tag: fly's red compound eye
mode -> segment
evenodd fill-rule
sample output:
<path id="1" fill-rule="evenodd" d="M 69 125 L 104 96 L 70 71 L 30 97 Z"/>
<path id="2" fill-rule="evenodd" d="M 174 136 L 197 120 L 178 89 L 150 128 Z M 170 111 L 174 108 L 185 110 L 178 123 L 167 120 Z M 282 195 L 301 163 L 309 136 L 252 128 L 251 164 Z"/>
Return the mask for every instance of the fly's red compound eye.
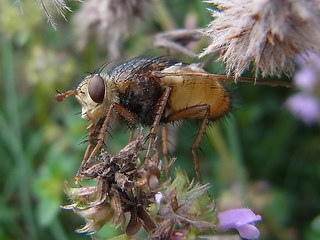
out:
<path id="1" fill-rule="evenodd" d="M 101 103 L 103 101 L 105 92 L 105 88 L 104 81 L 101 76 L 97 75 L 96 75 L 94 76 L 93 76 L 89 83 L 88 87 L 88 91 L 91 99 L 95 102 L 97 103 Z"/>

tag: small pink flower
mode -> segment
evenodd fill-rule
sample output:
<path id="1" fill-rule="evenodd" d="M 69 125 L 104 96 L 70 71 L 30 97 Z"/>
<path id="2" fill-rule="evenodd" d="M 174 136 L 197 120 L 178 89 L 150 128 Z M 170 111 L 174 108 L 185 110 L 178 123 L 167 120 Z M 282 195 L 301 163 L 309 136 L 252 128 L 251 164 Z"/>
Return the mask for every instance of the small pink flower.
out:
<path id="1" fill-rule="evenodd" d="M 293 114 L 307 124 L 312 124 L 316 122 L 317 122 L 320 117 L 320 107 L 318 99 L 315 97 L 306 93 L 302 92 L 303 93 L 298 93 L 293 95 L 288 99 L 286 104 Z"/>
<path id="2" fill-rule="evenodd" d="M 255 215 L 250 209 L 241 208 L 243 209 L 233 209 L 226 211 L 218 213 L 219 224 L 218 228 L 222 230 L 234 228 L 237 230 L 242 238 L 250 239 L 254 239 L 259 237 L 260 235 L 260 231 L 254 226 L 254 222 L 263 220 L 261 219 L 263 218 L 259 215 Z"/>

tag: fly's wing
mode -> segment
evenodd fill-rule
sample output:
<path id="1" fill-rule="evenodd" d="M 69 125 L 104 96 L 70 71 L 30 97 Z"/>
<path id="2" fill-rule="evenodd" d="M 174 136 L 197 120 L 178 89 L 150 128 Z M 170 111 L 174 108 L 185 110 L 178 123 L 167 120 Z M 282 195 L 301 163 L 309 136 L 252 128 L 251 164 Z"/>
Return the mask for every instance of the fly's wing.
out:
<path id="1" fill-rule="evenodd" d="M 203 84 L 207 84 L 211 85 L 214 80 L 222 84 L 235 83 L 234 77 L 229 76 L 212 74 L 204 72 L 184 72 L 180 71 L 174 72 L 154 71 L 152 74 L 156 77 L 160 78 L 162 84 L 168 86 L 180 83 L 188 84 L 189 83 Z M 256 79 L 245 77 L 240 77 L 236 79 L 239 82 L 245 82 L 257 84 L 266 85 L 274 87 L 278 86 L 290 88 L 295 86 L 293 84 L 286 82 L 277 80 L 261 79 Z"/>
<path id="2" fill-rule="evenodd" d="M 202 69 L 194 71 L 181 71 L 181 68 L 174 72 L 176 65 L 171 68 L 163 71 L 156 71 L 152 72 L 152 75 L 159 79 L 160 84 L 164 87 L 172 87 L 172 91 L 170 97 L 168 107 L 171 112 L 177 112 L 192 106 L 197 106 L 205 104 L 210 106 L 209 120 L 214 120 L 223 116 L 231 110 L 232 106 L 231 97 L 228 91 L 225 87 L 226 83 L 234 83 L 234 78 L 222 75 L 217 75 L 204 72 Z M 256 83 L 274 86 L 280 86 L 291 87 L 292 85 L 288 83 L 280 81 L 271 81 L 261 80 Z M 241 77 L 238 80 L 242 82 L 249 82 L 254 83 L 254 79 Z M 200 120 L 204 118 L 204 112 L 195 115 L 191 118 L 201 119 Z"/>

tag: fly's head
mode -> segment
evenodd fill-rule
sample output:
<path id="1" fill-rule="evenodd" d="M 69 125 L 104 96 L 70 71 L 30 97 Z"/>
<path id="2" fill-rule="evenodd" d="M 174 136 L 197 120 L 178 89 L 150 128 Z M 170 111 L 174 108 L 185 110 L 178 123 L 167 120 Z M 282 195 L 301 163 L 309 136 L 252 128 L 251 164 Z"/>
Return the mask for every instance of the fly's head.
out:
<path id="1" fill-rule="evenodd" d="M 108 75 L 94 74 L 84 77 L 84 79 L 79 85 L 76 90 L 72 90 L 65 93 L 61 93 L 55 96 L 58 101 L 63 101 L 67 97 L 74 94 L 82 107 L 82 118 L 93 120 L 97 120 L 101 118 L 105 115 L 107 110 L 112 103 L 117 101 L 117 93 L 115 89 L 111 83 L 110 79 Z"/>
<path id="2" fill-rule="evenodd" d="M 104 116 L 105 113 L 110 104 L 106 98 L 106 86 L 104 78 L 98 74 L 93 74 L 95 75 L 90 75 L 85 78 L 79 85 L 76 91 L 76 97 L 79 102 L 82 106 L 82 118 L 93 120 L 99 119 Z"/>

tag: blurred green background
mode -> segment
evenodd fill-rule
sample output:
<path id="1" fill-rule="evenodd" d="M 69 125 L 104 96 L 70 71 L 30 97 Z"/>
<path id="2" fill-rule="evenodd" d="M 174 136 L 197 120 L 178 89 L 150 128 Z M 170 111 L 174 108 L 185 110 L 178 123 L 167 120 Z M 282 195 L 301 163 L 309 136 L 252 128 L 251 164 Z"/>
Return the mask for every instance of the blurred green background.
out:
<path id="1" fill-rule="evenodd" d="M 100 45 L 91 39 L 81 50 L 77 46 L 80 36 L 76 34 L 77 26 L 73 17 L 81 6 L 80 2 L 67 3 L 74 12 L 65 12 L 68 22 L 56 14 L 57 30 L 49 24 L 39 2 L 34 0 L 1 0 L 0 5 L 0 189 L 0 240 L 19 239 L 60 239 L 90 239 L 91 237 L 75 233 L 74 230 L 84 224 L 84 220 L 70 211 L 60 210 L 60 206 L 68 203 L 62 188 L 65 181 L 72 182 L 83 156 L 86 146 L 82 141 L 86 139 L 86 129 L 88 122 L 80 118 L 81 107 L 73 97 L 61 103 L 55 101 L 56 90 L 65 91 L 76 87 L 87 72 L 92 72 L 106 62 L 112 60 L 105 44 Z M 292 116 L 284 106 L 286 99 L 294 90 L 249 84 L 238 84 L 229 88 L 234 97 L 235 109 L 228 117 L 211 125 L 201 144 L 200 158 L 204 182 L 212 184 L 211 191 L 221 209 L 241 206 L 250 208 L 263 217 L 263 222 L 257 224 L 261 232 L 261 239 L 320 239 L 320 136 L 319 126 L 306 126 Z M 151 3 L 142 20 L 136 20 L 132 32 L 123 39 L 121 59 L 132 57 L 151 52 L 153 56 L 166 55 L 167 51 L 152 47 L 153 34 L 176 28 L 185 28 L 191 23 L 192 27 L 205 27 L 212 19 L 206 8 L 211 7 L 199 0 L 168 0 Z M 179 125 L 177 134 L 171 138 L 171 142 L 176 142 L 176 149 L 171 155 L 177 157 L 176 166 L 180 165 L 190 176 L 194 177 L 193 162 L 190 148 L 197 132 L 197 123 L 184 123 Z M 107 150 L 114 154 L 128 142 L 129 130 L 115 127 L 107 143 Z M 95 237 L 103 239 L 113 236 L 122 230 L 106 226 Z M 223 63 L 213 63 L 206 68 L 213 73 L 223 73 Z M 181 54 L 174 54 L 177 60 L 192 62 L 196 61 Z M 198 53 L 205 45 L 205 41 L 194 47 Z"/>

